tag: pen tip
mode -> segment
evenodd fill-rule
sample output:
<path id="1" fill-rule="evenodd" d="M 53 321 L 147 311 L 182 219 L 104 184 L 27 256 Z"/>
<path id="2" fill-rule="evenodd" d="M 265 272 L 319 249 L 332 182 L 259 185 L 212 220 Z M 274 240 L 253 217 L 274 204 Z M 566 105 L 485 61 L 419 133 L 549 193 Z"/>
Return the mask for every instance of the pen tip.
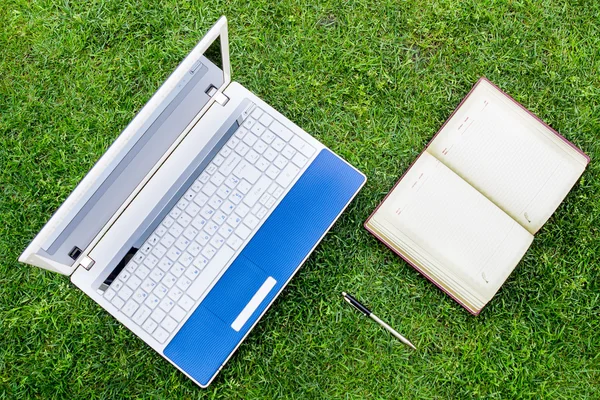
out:
<path id="1" fill-rule="evenodd" d="M 342 292 L 342 296 L 346 297 L 345 296 L 347 295 L 346 292 Z"/>

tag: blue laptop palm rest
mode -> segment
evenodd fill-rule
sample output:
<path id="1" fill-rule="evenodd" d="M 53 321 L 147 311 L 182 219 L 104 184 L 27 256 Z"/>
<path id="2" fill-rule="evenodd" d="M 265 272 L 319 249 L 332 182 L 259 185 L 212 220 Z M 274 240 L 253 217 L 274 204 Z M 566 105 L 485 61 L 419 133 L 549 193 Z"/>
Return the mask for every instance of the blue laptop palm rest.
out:
<path id="1" fill-rule="evenodd" d="M 322 150 L 202 302 L 164 350 L 164 355 L 191 377 L 203 386 L 208 385 L 248 332 L 281 291 L 313 249 L 365 182 L 366 178 L 329 150 Z M 261 301 L 240 328 L 238 317 L 251 301 Z M 274 278 L 275 283 L 262 300 L 255 296 L 267 281 L 272 284 Z M 231 327 L 237 319 L 237 331 Z"/>

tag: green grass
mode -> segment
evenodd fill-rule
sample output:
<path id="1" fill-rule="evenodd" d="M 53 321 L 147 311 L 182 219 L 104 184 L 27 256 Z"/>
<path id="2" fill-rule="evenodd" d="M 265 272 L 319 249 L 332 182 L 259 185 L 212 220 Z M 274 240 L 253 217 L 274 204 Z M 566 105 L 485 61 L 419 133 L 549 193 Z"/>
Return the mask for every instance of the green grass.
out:
<path id="1" fill-rule="evenodd" d="M 600 73 L 600 4 L 592 1 L 388 1 L 256 2 L 99 1 L 95 2 L 4 0 L 0 14 L 0 398 L 333 398 L 356 399 L 413 398 L 600 398 L 600 231 Z M 207 391 L 198 388 L 61 276 L 17 263 L 17 256 L 148 98 L 221 13 L 229 16 L 233 77 L 364 172 L 369 178 L 367 185 Z M 480 76 L 485 75 L 590 155 L 592 161 L 581 180 L 540 233 L 522 262 L 479 317 L 471 316 L 362 229 L 362 223 Z M 343 290 L 357 295 L 418 346 L 413 352 L 347 306 L 338 294 Z"/>

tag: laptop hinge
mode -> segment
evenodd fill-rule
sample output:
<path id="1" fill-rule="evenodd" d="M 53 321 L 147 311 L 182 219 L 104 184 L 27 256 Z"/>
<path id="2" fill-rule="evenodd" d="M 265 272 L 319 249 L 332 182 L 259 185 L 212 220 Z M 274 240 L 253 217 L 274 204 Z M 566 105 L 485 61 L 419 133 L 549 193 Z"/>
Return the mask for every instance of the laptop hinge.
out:
<path id="1" fill-rule="evenodd" d="M 90 258 L 91 257 L 85 256 L 80 260 L 79 265 L 79 267 L 82 267 L 86 269 L 86 270 L 90 270 L 91 268 L 95 263 L 95 261 Z"/>
<path id="2" fill-rule="evenodd" d="M 217 88 L 215 86 L 211 85 L 210 85 L 208 89 L 206 90 L 206 94 L 209 96 L 219 104 L 223 106 L 227 104 L 229 100 L 229 97 L 228 97 L 221 92 L 219 92 Z"/>

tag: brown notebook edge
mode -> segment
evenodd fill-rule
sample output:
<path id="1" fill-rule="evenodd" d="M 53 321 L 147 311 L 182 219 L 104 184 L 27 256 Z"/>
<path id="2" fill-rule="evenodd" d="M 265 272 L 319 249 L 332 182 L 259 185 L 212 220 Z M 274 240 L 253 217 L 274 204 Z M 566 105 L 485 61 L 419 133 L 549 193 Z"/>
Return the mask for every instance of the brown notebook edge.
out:
<path id="1" fill-rule="evenodd" d="M 480 310 L 476 311 L 471 309 L 443 287 L 406 257 L 387 243 L 387 241 L 380 237 L 378 234 L 368 227 L 368 223 L 394 190 L 404 177 L 439 134 L 451 119 L 481 82 L 485 81 L 493 86 L 509 99 L 541 123 L 562 140 L 568 144 L 586 158 L 588 165 L 591 160 L 589 156 L 574 144 L 567 139 L 546 123 L 535 114 L 526 108 L 520 103 L 513 98 L 484 76 L 481 76 L 471 89 L 441 126 L 433 137 L 429 141 L 422 151 L 413 161 L 378 205 L 364 222 L 363 227 L 387 247 L 400 257 L 428 280 L 454 300 L 470 313 L 475 316 L 479 315 L 485 305 Z"/>

